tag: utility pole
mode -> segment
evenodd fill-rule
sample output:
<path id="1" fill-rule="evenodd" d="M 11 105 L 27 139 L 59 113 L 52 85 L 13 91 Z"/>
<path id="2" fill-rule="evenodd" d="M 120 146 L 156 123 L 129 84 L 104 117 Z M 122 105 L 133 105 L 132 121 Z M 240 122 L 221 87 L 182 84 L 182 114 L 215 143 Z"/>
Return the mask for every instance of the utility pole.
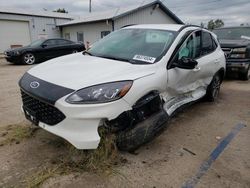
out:
<path id="1" fill-rule="evenodd" d="M 92 9 L 92 7 L 91 0 L 89 0 L 89 13 L 91 13 Z"/>

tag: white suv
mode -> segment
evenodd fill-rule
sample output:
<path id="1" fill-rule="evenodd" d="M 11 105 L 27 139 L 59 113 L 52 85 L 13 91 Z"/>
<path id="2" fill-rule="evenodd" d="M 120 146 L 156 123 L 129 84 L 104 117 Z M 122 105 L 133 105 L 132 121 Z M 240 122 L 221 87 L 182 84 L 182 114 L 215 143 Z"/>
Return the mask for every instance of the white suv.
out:
<path id="1" fill-rule="evenodd" d="M 102 126 L 117 134 L 117 145 L 122 150 L 134 150 L 144 143 L 149 141 L 163 129 L 167 121 L 173 114 L 178 109 L 184 105 L 205 97 L 210 101 L 214 101 L 218 95 L 221 83 L 225 74 L 225 56 L 214 34 L 206 30 L 196 26 L 172 25 L 134 25 L 119 30 L 112 33 L 94 44 L 91 49 L 83 53 L 73 54 L 50 60 L 29 70 L 21 79 L 19 83 L 21 89 L 23 104 L 23 108 L 26 118 L 42 128 L 67 140 L 79 149 L 97 149 L 100 140 L 97 128 Z"/>

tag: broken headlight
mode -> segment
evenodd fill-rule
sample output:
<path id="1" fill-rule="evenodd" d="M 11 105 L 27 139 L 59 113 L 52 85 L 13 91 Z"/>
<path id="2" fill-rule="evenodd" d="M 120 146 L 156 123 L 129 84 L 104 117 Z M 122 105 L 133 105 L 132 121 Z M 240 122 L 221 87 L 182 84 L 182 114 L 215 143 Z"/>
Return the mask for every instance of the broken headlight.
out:
<path id="1" fill-rule="evenodd" d="M 88 87 L 77 91 L 70 95 L 66 100 L 66 102 L 73 104 L 87 104 L 104 103 L 114 101 L 119 99 L 126 95 L 126 94 L 130 89 L 132 85 L 133 81 L 122 81 L 118 82 L 115 82 L 102 84 Z"/>

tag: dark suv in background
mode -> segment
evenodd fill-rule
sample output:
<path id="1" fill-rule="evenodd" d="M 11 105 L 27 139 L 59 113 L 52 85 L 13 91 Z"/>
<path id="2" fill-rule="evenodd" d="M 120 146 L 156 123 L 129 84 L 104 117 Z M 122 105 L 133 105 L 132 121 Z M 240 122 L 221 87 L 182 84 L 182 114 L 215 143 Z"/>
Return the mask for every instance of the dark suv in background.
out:
<path id="1" fill-rule="evenodd" d="M 250 75 L 250 70 L 249 72 L 250 66 L 250 26 L 248 27 L 241 26 L 239 27 L 227 27 L 216 29 L 213 32 L 217 35 L 222 48 L 226 55 L 227 59 L 227 72 L 228 76 L 231 72 L 238 72 L 240 79 L 244 80 L 248 80 Z"/>

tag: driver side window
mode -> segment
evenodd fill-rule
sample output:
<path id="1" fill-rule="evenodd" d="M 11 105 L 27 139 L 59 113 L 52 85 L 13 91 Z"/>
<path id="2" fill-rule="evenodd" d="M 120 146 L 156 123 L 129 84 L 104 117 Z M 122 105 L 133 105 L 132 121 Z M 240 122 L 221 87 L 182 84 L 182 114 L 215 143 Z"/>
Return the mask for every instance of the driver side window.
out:
<path id="1" fill-rule="evenodd" d="M 192 59 L 196 59 L 200 57 L 201 53 L 201 31 L 197 31 L 187 38 L 180 48 L 177 53 L 177 55 L 176 59 L 179 60 L 183 58 L 184 57 L 190 58 Z"/>

